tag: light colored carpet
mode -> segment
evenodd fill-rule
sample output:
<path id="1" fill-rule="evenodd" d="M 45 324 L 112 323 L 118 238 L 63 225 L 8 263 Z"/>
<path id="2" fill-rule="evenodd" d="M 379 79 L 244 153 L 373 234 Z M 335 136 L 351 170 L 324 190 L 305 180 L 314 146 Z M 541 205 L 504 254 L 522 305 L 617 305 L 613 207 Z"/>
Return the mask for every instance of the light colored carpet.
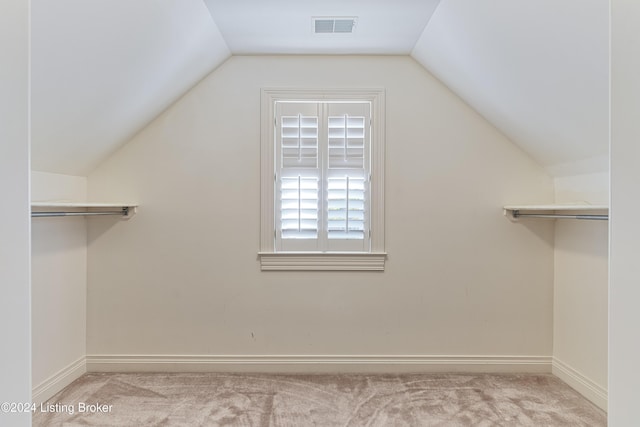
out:
<path id="1" fill-rule="evenodd" d="M 606 426 L 607 415 L 551 374 L 512 374 L 506 375 L 464 374 L 356 375 L 282 375 L 201 373 L 179 374 L 106 374 L 92 373 L 84 375 L 43 406 L 52 412 L 35 412 L 33 420 L 34 426 L 253 426 L 257 427 L 276 426 L 343 426 L 447 426 Z M 88 406 L 80 413 L 81 403 L 106 405 L 101 407 L 105 412 L 87 412 Z"/>

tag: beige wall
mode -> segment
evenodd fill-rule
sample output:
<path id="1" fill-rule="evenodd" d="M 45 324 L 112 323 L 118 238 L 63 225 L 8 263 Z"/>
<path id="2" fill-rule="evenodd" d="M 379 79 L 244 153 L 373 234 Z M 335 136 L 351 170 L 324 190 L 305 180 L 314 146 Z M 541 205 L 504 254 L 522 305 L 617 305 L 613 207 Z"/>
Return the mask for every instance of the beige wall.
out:
<path id="1" fill-rule="evenodd" d="M 608 223 L 603 221 L 556 220 L 555 225 L 554 283 L 554 372 L 605 410 L 607 406 L 607 378 L 608 270 Z M 608 204 L 609 173 L 591 174 L 555 178 L 556 202 L 561 203 L 587 202 L 593 204 Z"/>
<path id="2" fill-rule="evenodd" d="M 3 200 L 0 215 L 0 322 L 2 326 L 2 348 L 0 352 L 0 402 L 29 402 L 31 398 L 31 360 L 29 244 L 30 238 L 29 197 L 29 151 L 30 147 L 29 122 L 29 3 L 21 0 L 3 0 L 0 4 L 0 93 L 0 196 Z M 31 413 L 0 413 L 0 425 L 31 426 Z"/>
<path id="3" fill-rule="evenodd" d="M 85 371 L 84 359 L 86 354 L 86 293 L 87 271 L 87 234 L 86 221 L 82 216 L 61 218 L 33 218 L 32 223 L 32 343 L 33 351 L 32 370 L 35 401 L 44 401 Z M 32 201 L 86 201 L 86 178 L 39 172 L 31 172 Z"/>
<path id="4" fill-rule="evenodd" d="M 87 181 L 86 177 L 35 171 L 31 171 L 31 202 L 81 202 L 86 201 L 87 195 Z"/>
<path id="5" fill-rule="evenodd" d="M 611 68 L 612 81 L 611 118 L 611 214 L 610 229 L 609 350 L 609 427 L 623 427 L 638 424 L 638 385 L 640 381 L 640 371 L 637 366 L 640 355 L 640 341 L 638 337 L 640 289 L 640 223 L 637 216 L 640 211 L 640 200 L 638 194 L 640 147 L 640 125 L 637 120 L 640 115 L 640 58 L 637 53 L 640 42 L 640 31 L 637 24 L 640 20 L 640 2 L 632 0 L 611 0 L 612 37 Z"/>
<path id="6" fill-rule="evenodd" d="M 553 202 L 553 182 L 540 167 L 409 57 L 232 57 L 99 167 L 88 178 L 89 197 L 91 201 L 122 199 L 140 202 L 140 212 L 130 220 L 94 219 L 89 223 L 88 302 L 88 355 L 552 355 L 553 224 L 549 222 L 511 223 L 500 214 L 502 204 Z M 342 273 L 260 272 L 257 257 L 259 239 L 260 89 L 266 87 L 384 87 L 387 95 L 386 219 L 387 267 L 384 273 Z"/>

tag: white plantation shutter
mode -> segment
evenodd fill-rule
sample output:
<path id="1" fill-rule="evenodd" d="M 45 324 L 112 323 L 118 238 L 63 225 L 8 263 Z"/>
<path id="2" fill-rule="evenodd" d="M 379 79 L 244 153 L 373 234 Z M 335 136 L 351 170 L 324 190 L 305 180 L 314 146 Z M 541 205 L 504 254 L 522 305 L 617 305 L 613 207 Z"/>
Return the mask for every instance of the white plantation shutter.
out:
<path id="1" fill-rule="evenodd" d="M 276 224 L 276 251 L 308 251 L 329 252 L 356 251 L 361 252 L 369 250 L 369 218 L 370 194 L 368 181 L 370 170 L 370 102 L 276 102 L 275 116 Z"/>
<path id="2" fill-rule="evenodd" d="M 327 165 L 325 174 L 326 186 L 326 205 L 327 219 L 326 223 L 327 251 L 369 251 L 369 196 L 368 181 L 370 166 L 369 156 L 370 134 L 370 104 L 363 102 L 356 103 L 326 103 L 327 127 L 328 132 L 327 145 Z"/>
<path id="3" fill-rule="evenodd" d="M 316 251 L 320 249 L 319 244 L 321 205 L 320 196 L 321 182 L 319 134 L 320 106 L 316 103 L 278 103 L 276 107 L 276 211 L 276 247 L 282 251 Z"/>

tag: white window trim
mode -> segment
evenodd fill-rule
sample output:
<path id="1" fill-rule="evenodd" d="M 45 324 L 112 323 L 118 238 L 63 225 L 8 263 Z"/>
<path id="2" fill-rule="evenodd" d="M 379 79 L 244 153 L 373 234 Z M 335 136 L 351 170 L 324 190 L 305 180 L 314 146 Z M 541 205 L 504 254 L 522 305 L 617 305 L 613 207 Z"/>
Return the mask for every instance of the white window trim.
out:
<path id="1" fill-rule="evenodd" d="M 386 257 L 384 239 L 385 211 L 384 207 L 385 119 L 385 89 L 262 89 L 261 94 L 261 226 L 259 258 L 262 270 L 328 270 L 383 271 Z M 372 122 L 371 143 L 371 159 L 372 177 L 371 181 L 370 224 L 371 231 L 370 252 L 335 253 L 331 252 L 316 253 L 308 252 L 276 252 L 274 244 L 275 236 L 275 190 L 274 186 L 275 168 L 275 142 L 273 128 L 273 122 L 275 115 L 274 107 L 276 102 L 287 100 L 325 100 L 330 101 L 351 100 L 371 102 L 371 118 Z"/>

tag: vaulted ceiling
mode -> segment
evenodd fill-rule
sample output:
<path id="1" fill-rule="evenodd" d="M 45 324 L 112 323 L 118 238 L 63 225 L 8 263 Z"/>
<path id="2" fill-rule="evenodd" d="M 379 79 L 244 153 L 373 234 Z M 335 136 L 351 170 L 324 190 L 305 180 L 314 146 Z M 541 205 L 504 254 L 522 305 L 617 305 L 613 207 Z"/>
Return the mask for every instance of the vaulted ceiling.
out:
<path id="1" fill-rule="evenodd" d="M 55 0 L 32 0 L 32 169 L 83 176 L 231 55 L 260 54 L 409 54 L 556 176 L 599 171 L 607 169 L 608 133 L 608 0 L 322 0 Z M 312 17 L 357 17 L 354 34 L 312 34 Z"/>
<path id="2" fill-rule="evenodd" d="M 32 169 L 75 175 L 86 175 L 102 160 L 130 138 L 230 55 L 228 48 L 202 0 L 31 0 L 32 100 Z"/>
<path id="3" fill-rule="evenodd" d="M 413 50 L 412 56 L 515 142 L 525 149 L 554 175 L 573 174 L 608 170 L 609 38 L 609 5 L 607 0 L 443 0 Z"/>

